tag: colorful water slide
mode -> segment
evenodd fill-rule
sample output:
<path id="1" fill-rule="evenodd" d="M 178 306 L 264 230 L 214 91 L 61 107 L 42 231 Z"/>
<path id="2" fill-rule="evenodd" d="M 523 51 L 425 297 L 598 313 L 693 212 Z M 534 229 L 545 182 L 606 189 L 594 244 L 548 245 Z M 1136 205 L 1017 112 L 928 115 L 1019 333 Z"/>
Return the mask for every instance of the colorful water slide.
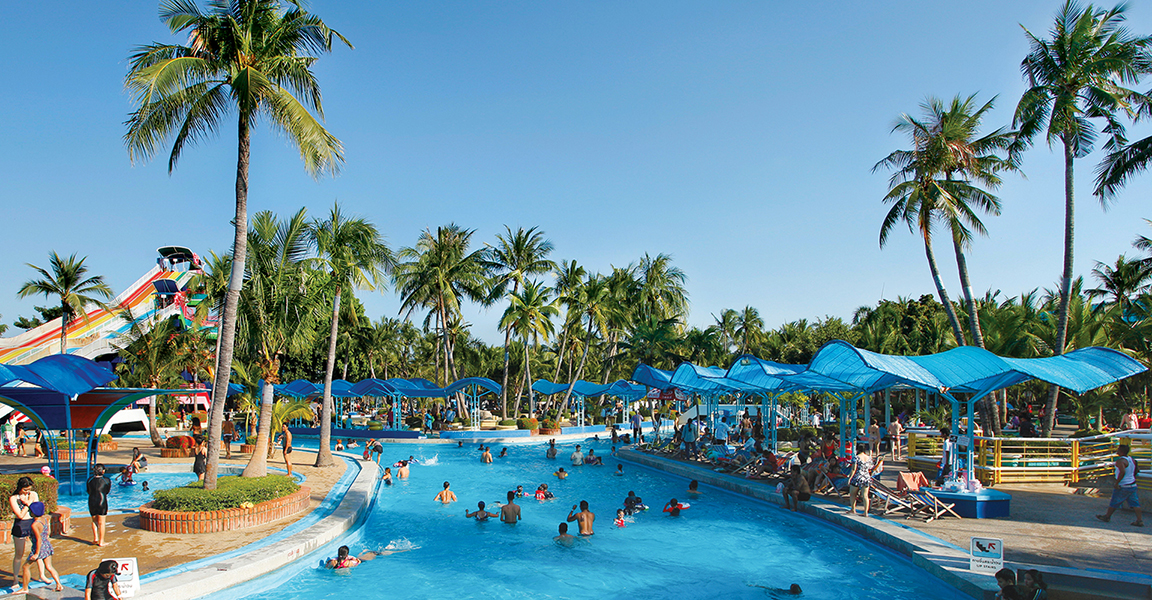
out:
<path id="1" fill-rule="evenodd" d="M 190 317 L 191 310 L 182 293 L 175 298 L 158 293 L 158 290 L 182 290 L 199 271 L 195 270 L 168 270 L 170 262 L 162 260 L 108 304 L 112 311 L 95 306 L 87 307 L 87 318 L 75 318 L 69 323 L 67 353 L 93 359 L 116 352 L 115 342 L 130 329 L 130 323 L 118 313 L 127 308 L 133 319 L 148 318 L 153 322 L 176 315 L 186 318 Z M 60 352 L 61 319 L 58 318 L 41 326 L 12 337 L 0 338 L 0 364 L 28 364 L 40 358 Z"/>

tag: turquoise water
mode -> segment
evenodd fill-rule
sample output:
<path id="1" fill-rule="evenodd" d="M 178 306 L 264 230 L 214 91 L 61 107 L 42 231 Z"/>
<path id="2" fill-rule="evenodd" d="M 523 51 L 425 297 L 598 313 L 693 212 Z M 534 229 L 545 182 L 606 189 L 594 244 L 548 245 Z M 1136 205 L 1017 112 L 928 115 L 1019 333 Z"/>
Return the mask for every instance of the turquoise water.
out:
<path id="1" fill-rule="evenodd" d="M 142 505 L 152 500 L 152 491 L 168 489 L 185 485 L 197 479 L 196 475 L 190 471 L 184 472 L 154 472 L 150 471 L 138 473 L 133 478 L 137 485 L 129 486 L 118 485 L 119 474 L 110 477 L 112 483 L 109 495 L 109 512 L 129 511 L 134 512 Z M 88 515 L 87 495 L 84 482 L 77 481 L 77 494 L 65 493 L 69 491 L 67 482 L 62 482 L 58 499 L 58 503 L 71 509 L 74 515 Z M 140 482 L 148 481 L 150 491 L 144 492 Z"/>
<path id="2" fill-rule="evenodd" d="M 957 591 L 885 549 L 818 520 L 708 487 L 700 497 L 687 496 L 685 480 L 626 464 L 623 478 L 612 475 L 616 465 L 572 467 L 566 459 L 572 445 L 562 448 L 559 461 L 548 461 L 541 446 L 509 446 L 509 458 L 482 465 L 476 446 L 385 445 L 385 464 L 414 454 L 425 463 L 412 467 L 411 479 L 380 489 L 376 504 L 361 529 L 343 540 L 356 554 L 364 550 L 403 550 L 340 573 L 318 567 L 319 554 L 303 559 L 307 566 L 290 578 L 275 574 L 244 588 L 268 590 L 243 597 L 250 600 L 300 598 L 311 600 L 465 598 L 677 599 L 786 597 L 773 589 L 799 583 L 808 599 L 857 598 L 872 599 L 954 597 Z M 558 498 L 552 501 L 521 498 L 523 521 L 517 525 L 467 520 L 462 515 L 483 499 L 491 511 L 517 484 L 529 491 L 546 482 Z M 553 542 L 558 525 L 578 501 L 587 499 L 596 515 L 595 536 L 566 548 Z M 625 528 L 614 527 L 615 512 L 631 489 L 654 508 L 630 518 Z M 432 500 L 448 479 L 460 501 L 444 507 Z M 692 505 L 677 519 L 659 510 L 672 497 Z M 573 474 L 561 482 L 550 474 L 562 465 Z M 606 444 L 592 444 L 598 452 L 609 450 Z M 335 544 L 324 550 L 326 557 L 334 554 Z"/>

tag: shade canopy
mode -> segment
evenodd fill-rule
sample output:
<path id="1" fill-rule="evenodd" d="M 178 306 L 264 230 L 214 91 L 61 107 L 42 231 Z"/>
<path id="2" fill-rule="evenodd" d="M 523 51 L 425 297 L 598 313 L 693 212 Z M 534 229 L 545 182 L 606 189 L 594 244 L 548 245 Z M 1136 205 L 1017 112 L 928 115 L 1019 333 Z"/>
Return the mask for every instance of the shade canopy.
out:
<path id="1" fill-rule="evenodd" d="M 111 370 L 88 359 L 73 355 L 64 355 L 60 354 L 42 358 L 28 365 L 0 365 L 0 386 L 18 382 L 30 384 L 46 390 L 52 390 L 68 396 L 72 396 L 91 390 L 115 380 L 116 376 Z"/>
<path id="2" fill-rule="evenodd" d="M 604 395 L 614 396 L 626 401 L 631 401 L 644 397 L 647 389 L 641 385 L 635 385 L 623 380 L 618 380 L 609 384 L 600 384 L 579 380 L 573 384 L 565 383 L 554 383 L 544 379 L 533 382 L 532 389 L 537 392 L 546 395 L 551 395 L 566 392 L 571 385 L 572 395 L 580 397 L 596 397 Z"/>

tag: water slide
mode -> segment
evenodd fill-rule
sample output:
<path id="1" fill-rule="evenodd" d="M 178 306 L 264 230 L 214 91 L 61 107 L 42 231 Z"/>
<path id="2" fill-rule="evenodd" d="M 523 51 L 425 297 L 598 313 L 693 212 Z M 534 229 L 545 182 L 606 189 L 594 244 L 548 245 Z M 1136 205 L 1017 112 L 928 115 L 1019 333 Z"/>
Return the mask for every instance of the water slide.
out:
<path id="1" fill-rule="evenodd" d="M 126 308 L 134 319 L 146 318 L 152 323 L 178 314 L 186 320 L 191 318 L 195 300 L 189 300 L 186 294 L 171 293 L 182 290 L 199 272 L 199 259 L 184 247 L 160 248 L 161 258 L 156 265 L 106 305 L 113 311 L 96 306 L 89 306 L 86 311 L 87 318 L 79 317 L 72 319 L 68 327 L 67 353 L 93 359 L 116 352 L 116 346 L 121 336 L 129 331 L 131 323 L 118 314 Z M 41 326 L 12 337 L 0 338 L 0 364 L 27 364 L 45 356 L 60 352 L 60 331 L 62 319 L 57 318 Z"/>

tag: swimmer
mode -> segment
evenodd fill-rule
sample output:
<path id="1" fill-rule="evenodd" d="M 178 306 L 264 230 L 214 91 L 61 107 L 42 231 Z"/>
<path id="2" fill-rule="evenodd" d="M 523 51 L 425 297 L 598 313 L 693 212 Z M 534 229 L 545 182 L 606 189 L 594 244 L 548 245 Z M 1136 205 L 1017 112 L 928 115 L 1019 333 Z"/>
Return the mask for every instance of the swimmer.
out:
<path id="1" fill-rule="evenodd" d="M 500 514 L 490 513 L 485 510 L 485 503 L 481 500 L 478 504 L 478 510 L 470 513 L 466 508 L 465 515 L 466 518 L 474 518 L 478 521 L 486 521 L 490 518 L 500 517 Z"/>
<path id="2" fill-rule="evenodd" d="M 463 441 L 461 440 L 459 441 L 458 442 L 458 448 L 463 448 Z"/>
<path id="3" fill-rule="evenodd" d="M 757 587 L 770 591 L 774 597 L 778 597 L 782 595 L 798 595 L 802 594 L 802 589 L 798 584 L 792 583 L 788 589 L 777 588 L 773 587 L 751 584 L 748 585 L 751 587 Z"/>
<path id="4" fill-rule="evenodd" d="M 626 527 L 625 518 L 625 513 L 624 509 L 618 509 L 616 514 L 616 518 L 614 522 L 618 528 L 622 528 Z"/>
<path id="5" fill-rule="evenodd" d="M 688 487 L 688 493 L 692 495 L 698 495 L 702 493 L 698 490 L 699 482 L 696 480 L 691 480 Z"/>
<path id="6" fill-rule="evenodd" d="M 335 447 L 335 451 L 339 452 L 344 450 L 345 446 L 342 440 L 338 438 Z"/>
<path id="7" fill-rule="evenodd" d="M 546 454 L 546 458 L 551 459 L 556 459 L 558 451 L 555 445 L 555 439 L 550 439 L 548 448 Z"/>
<path id="8" fill-rule="evenodd" d="M 487 464 L 493 462 L 493 458 L 490 452 L 490 448 L 485 447 L 481 457 L 482 462 Z"/>
<path id="9" fill-rule="evenodd" d="M 528 494 L 525 493 L 522 485 L 518 485 L 516 488 L 515 492 L 518 497 L 524 497 Z"/>
<path id="10" fill-rule="evenodd" d="M 643 504 L 642 499 L 636 495 L 634 491 L 630 491 L 624 501 L 625 509 L 626 513 L 630 515 L 641 511 L 648 510 L 647 506 Z"/>
<path id="11" fill-rule="evenodd" d="M 584 464 L 584 455 L 581 450 L 581 445 L 577 444 L 574 452 L 570 455 L 571 462 L 573 466 L 580 466 Z"/>
<path id="12" fill-rule="evenodd" d="M 449 488 L 450 485 L 448 481 L 443 482 L 443 490 L 438 493 L 434 500 L 446 504 L 457 501 L 456 495 Z"/>
<path id="13" fill-rule="evenodd" d="M 393 481 L 390 466 L 384 469 L 382 476 L 383 482 L 387 485 L 392 485 Z"/>
<path id="14" fill-rule="evenodd" d="M 569 547 L 571 547 L 575 540 L 575 536 L 568 534 L 568 526 L 566 522 L 560 523 L 558 528 L 559 534 L 553 538 L 556 543 Z"/>
<path id="15" fill-rule="evenodd" d="M 337 557 L 330 559 L 325 563 L 327 567 L 333 569 L 345 569 L 355 567 L 365 561 L 372 560 L 377 557 L 377 553 L 370 551 L 366 551 L 357 557 L 350 556 L 350 549 L 347 545 L 339 547 Z"/>
<path id="16" fill-rule="evenodd" d="M 575 512 L 578 506 L 574 505 L 567 518 L 568 522 L 576 521 L 579 526 L 579 534 L 586 537 L 594 535 L 593 529 L 593 525 L 595 518 L 595 514 L 590 511 L 588 502 L 583 500 L 579 503 L 580 513 Z"/>
<path id="17" fill-rule="evenodd" d="M 690 504 L 681 504 L 673 497 L 663 509 L 663 512 L 669 513 L 671 517 L 676 517 L 680 516 L 680 512 L 690 507 Z"/>
<path id="18" fill-rule="evenodd" d="M 618 464 L 617 466 L 617 470 L 613 473 L 615 476 L 623 476 L 624 474 L 622 464 Z"/>
<path id="19" fill-rule="evenodd" d="M 507 456 L 507 447 L 503 448 L 498 456 L 498 457 L 502 458 L 506 458 Z"/>
<path id="20" fill-rule="evenodd" d="M 509 491 L 507 494 L 507 504 L 501 507 L 500 519 L 502 523 L 514 524 L 521 520 L 521 507 L 515 503 L 516 491 Z"/>
<path id="21" fill-rule="evenodd" d="M 535 492 L 535 498 L 538 500 L 544 500 L 553 499 L 554 495 L 546 488 L 548 488 L 547 484 L 541 484 Z"/>
<path id="22" fill-rule="evenodd" d="M 401 461 L 402 463 L 400 467 L 398 468 L 397 475 L 399 479 L 407 479 L 409 476 L 409 469 L 408 465 L 406 461 Z"/>
<path id="23" fill-rule="evenodd" d="M 603 466 L 601 459 L 594 454 L 594 449 L 589 449 L 588 453 L 585 459 L 585 464 L 599 466 Z"/>
<path id="24" fill-rule="evenodd" d="M 411 454 L 407 462 L 408 464 L 413 465 L 419 464 L 419 462 L 414 458 Z"/>
<path id="25" fill-rule="evenodd" d="M 557 472 L 553 474 L 560 479 L 565 479 L 568 475 L 569 474 L 565 471 L 563 467 L 560 467 Z"/>
<path id="26" fill-rule="evenodd" d="M 142 481 L 141 484 L 141 491 L 145 492 L 150 491 L 149 488 L 149 483 L 146 481 Z"/>

